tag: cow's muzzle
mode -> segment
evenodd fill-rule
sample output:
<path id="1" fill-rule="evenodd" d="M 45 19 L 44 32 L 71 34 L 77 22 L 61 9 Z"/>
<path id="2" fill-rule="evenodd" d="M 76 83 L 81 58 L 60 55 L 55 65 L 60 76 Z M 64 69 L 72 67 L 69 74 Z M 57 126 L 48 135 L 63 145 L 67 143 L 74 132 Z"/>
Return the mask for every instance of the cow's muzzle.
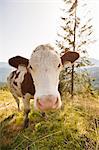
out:
<path id="1" fill-rule="evenodd" d="M 51 95 L 46 95 L 48 96 L 44 95 L 46 96 L 41 96 L 41 97 L 36 99 L 36 105 L 37 109 L 42 110 L 40 111 L 45 111 L 50 110 L 57 109 L 61 107 L 61 101 L 60 97 L 58 97 Z"/>

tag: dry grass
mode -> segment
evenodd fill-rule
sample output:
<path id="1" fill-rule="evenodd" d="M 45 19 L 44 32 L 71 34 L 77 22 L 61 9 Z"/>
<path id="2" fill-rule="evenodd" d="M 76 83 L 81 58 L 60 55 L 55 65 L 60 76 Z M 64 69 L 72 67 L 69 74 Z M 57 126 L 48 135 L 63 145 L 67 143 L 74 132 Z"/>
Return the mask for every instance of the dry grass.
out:
<path id="1" fill-rule="evenodd" d="M 40 113 L 33 110 L 33 104 L 31 104 L 32 111 L 31 112 L 29 118 L 30 116 L 30 124 L 28 128 L 23 130 L 22 126 L 23 120 L 23 112 L 18 113 L 17 110 L 17 106 L 14 100 L 9 91 L 6 91 L 0 90 L 0 107 L 1 135 L 1 150 L 15 150 L 13 149 L 22 150 L 28 150 L 26 149 L 33 150 L 98 150 L 99 146 L 99 142 L 98 144 L 99 138 L 99 126 L 98 122 L 99 118 L 99 96 L 93 97 L 90 94 L 75 96 L 73 100 L 71 100 L 69 95 L 63 97 L 63 106 L 61 110 L 55 112 L 51 112 L 47 113 L 47 118 L 42 117 Z M 22 103 L 21 106 L 22 108 Z"/>

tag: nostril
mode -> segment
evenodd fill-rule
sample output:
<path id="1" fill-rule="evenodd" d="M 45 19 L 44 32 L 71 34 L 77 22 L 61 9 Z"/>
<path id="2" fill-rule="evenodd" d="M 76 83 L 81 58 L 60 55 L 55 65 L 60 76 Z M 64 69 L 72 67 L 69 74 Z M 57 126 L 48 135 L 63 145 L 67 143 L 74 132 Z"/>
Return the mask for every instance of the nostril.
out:
<path id="1" fill-rule="evenodd" d="M 55 103 L 55 105 L 58 104 L 58 97 Z"/>

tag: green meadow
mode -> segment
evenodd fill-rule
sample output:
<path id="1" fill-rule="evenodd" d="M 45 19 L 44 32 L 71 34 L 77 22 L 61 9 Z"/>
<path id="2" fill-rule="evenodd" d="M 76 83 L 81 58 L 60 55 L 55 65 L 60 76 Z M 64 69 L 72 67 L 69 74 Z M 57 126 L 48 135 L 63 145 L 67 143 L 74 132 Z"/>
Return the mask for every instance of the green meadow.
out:
<path id="1" fill-rule="evenodd" d="M 62 96 L 62 100 L 63 104 L 61 109 L 53 112 L 47 112 L 45 116 L 42 116 L 40 112 L 35 111 L 33 107 L 33 100 L 31 100 L 31 112 L 29 116 L 30 120 L 29 127 L 25 129 L 23 129 L 23 106 L 22 101 L 20 98 L 21 106 L 21 112 L 18 112 L 16 103 L 10 92 L 6 89 L 1 89 L 0 92 L 0 140 L 0 150 L 98 150 L 99 148 L 99 99 L 99 95 L 83 94 L 75 95 L 73 101 L 71 98 L 69 94 Z"/>

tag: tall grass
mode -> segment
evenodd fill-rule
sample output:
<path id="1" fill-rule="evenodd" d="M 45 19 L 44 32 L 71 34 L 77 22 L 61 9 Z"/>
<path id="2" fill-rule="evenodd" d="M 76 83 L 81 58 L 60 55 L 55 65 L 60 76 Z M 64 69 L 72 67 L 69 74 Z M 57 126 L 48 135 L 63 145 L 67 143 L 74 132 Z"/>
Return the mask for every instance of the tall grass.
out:
<path id="1" fill-rule="evenodd" d="M 70 95 L 66 95 L 62 96 L 63 105 L 61 109 L 56 111 L 51 111 L 46 113 L 46 116 L 42 116 L 40 112 L 38 112 L 34 111 L 33 104 L 33 100 L 31 100 L 31 112 L 29 116 L 30 120 L 30 123 L 28 128 L 27 129 L 23 129 L 23 112 L 18 113 L 16 103 L 15 103 L 13 98 L 9 92 L 9 91 L 0 90 L 0 102 L 1 104 L 5 103 L 4 107 L 5 109 L 0 108 L 1 109 L 0 113 L 2 114 L 3 118 L 1 117 L 1 150 L 55 150 L 97 150 L 99 149 L 99 145 L 98 141 L 99 135 L 98 131 L 99 127 L 98 121 L 99 119 L 99 97 L 97 94 L 94 98 L 91 94 L 83 94 L 75 95 L 73 100 L 71 100 Z M 7 103 L 9 103 L 10 107 L 5 108 Z"/>

